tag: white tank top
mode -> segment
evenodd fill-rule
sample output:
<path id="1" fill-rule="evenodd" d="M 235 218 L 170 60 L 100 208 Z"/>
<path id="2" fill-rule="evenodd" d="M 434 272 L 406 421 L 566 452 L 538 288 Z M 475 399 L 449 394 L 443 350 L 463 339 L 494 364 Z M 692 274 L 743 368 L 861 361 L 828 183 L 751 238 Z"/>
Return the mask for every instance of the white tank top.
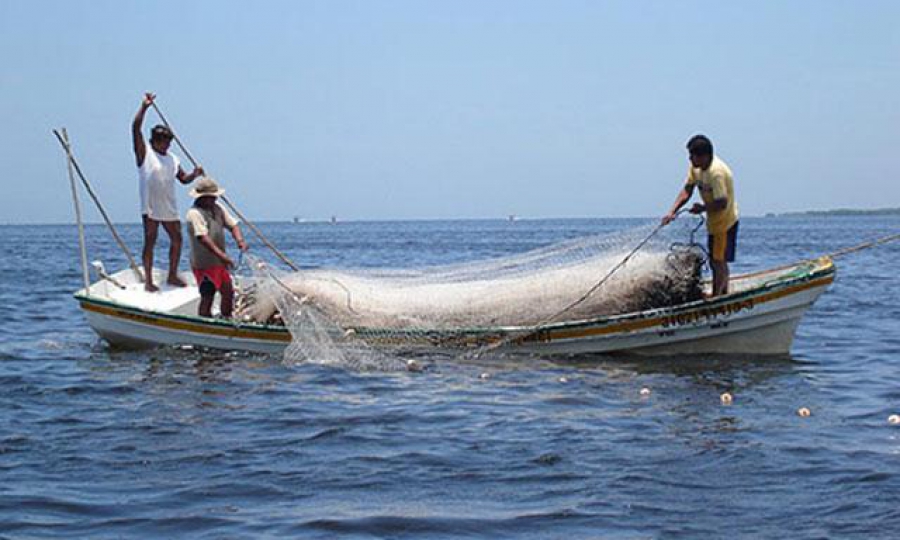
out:
<path id="1" fill-rule="evenodd" d="M 156 221 L 179 221 L 179 216 L 174 189 L 177 172 L 180 166 L 180 160 L 170 151 L 165 155 L 158 154 L 149 143 L 146 143 L 145 159 L 138 169 L 140 186 L 141 213 Z"/>

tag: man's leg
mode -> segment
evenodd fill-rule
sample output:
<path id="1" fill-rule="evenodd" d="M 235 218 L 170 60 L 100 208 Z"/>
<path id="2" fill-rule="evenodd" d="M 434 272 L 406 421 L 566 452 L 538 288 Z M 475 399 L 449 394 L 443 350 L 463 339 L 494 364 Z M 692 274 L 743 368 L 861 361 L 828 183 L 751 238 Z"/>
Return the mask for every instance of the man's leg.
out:
<path id="1" fill-rule="evenodd" d="M 729 277 L 729 271 L 726 257 L 728 233 L 724 231 L 710 234 L 708 244 L 710 261 L 709 261 L 712 272 L 712 297 L 719 296 L 727 293 Z"/>
<path id="2" fill-rule="evenodd" d="M 730 272 L 728 263 L 735 260 L 737 236 L 739 223 L 735 222 L 730 229 L 724 232 L 711 234 L 709 238 L 710 260 L 710 264 L 713 274 L 713 296 L 723 295 L 728 293 L 730 277 Z"/>
<path id="3" fill-rule="evenodd" d="M 726 260 L 719 261 L 711 260 L 710 265 L 712 269 L 713 277 L 713 296 L 717 296 L 727 294 L 730 276 L 728 264 Z"/>
<path id="4" fill-rule="evenodd" d="M 222 316 L 226 318 L 232 318 L 234 291 L 231 281 L 225 281 L 219 291 L 221 297 L 220 310 Z"/>
<path id="5" fill-rule="evenodd" d="M 204 279 L 201 283 L 199 287 L 201 298 L 198 310 L 198 315 L 204 317 L 211 317 L 211 309 L 215 294 L 215 287 L 208 279 Z"/>
<path id="6" fill-rule="evenodd" d="M 182 245 L 182 235 L 180 221 L 163 221 L 163 225 L 170 239 L 169 262 L 169 270 L 167 283 L 171 285 L 182 287 L 187 285 L 182 279 L 178 277 L 178 267 Z"/>
<path id="7" fill-rule="evenodd" d="M 142 220 L 144 236 L 144 242 L 142 254 L 142 260 L 144 269 L 145 281 L 144 287 L 147 292 L 155 292 L 159 290 L 157 286 L 154 285 L 152 272 L 154 251 L 155 244 L 158 234 L 158 230 L 159 222 L 152 219 L 146 215 L 142 215 Z"/>

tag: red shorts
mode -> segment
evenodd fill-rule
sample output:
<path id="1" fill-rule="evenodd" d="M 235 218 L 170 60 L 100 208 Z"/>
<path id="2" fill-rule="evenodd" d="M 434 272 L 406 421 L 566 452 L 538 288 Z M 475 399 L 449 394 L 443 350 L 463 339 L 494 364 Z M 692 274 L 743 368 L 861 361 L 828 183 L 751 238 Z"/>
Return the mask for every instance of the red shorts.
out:
<path id="1" fill-rule="evenodd" d="M 214 291 L 220 291 L 223 285 L 232 283 L 231 277 L 227 267 L 222 265 L 201 269 L 192 269 L 198 285 L 201 289 L 201 294 L 203 294 L 204 281 L 208 282 L 214 287 Z"/>

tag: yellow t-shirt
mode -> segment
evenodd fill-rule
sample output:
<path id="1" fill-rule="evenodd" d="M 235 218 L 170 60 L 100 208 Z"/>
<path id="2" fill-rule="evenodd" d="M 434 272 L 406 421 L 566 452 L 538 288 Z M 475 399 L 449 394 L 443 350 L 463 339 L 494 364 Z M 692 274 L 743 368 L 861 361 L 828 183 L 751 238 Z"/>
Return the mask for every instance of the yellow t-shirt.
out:
<path id="1" fill-rule="evenodd" d="M 690 167 L 687 175 L 686 186 L 696 186 L 699 190 L 702 199 L 707 208 L 717 199 L 727 198 L 727 205 L 724 209 L 717 211 L 707 210 L 707 229 L 712 234 L 726 232 L 738 219 L 738 208 L 734 195 L 733 178 L 731 170 L 724 161 L 714 156 L 710 167 L 706 170 Z"/>

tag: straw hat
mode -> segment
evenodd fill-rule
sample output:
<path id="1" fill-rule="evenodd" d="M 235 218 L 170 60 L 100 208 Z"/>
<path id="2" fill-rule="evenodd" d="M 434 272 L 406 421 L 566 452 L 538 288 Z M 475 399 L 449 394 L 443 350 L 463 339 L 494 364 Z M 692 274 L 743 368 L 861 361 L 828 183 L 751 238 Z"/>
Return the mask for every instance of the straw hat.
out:
<path id="1" fill-rule="evenodd" d="M 208 176 L 204 176 L 197 180 L 193 189 L 189 192 L 190 196 L 196 199 L 201 197 L 210 196 L 217 197 L 222 196 L 225 192 L 225 190 L 220 188 L 214 179 Z"/>

